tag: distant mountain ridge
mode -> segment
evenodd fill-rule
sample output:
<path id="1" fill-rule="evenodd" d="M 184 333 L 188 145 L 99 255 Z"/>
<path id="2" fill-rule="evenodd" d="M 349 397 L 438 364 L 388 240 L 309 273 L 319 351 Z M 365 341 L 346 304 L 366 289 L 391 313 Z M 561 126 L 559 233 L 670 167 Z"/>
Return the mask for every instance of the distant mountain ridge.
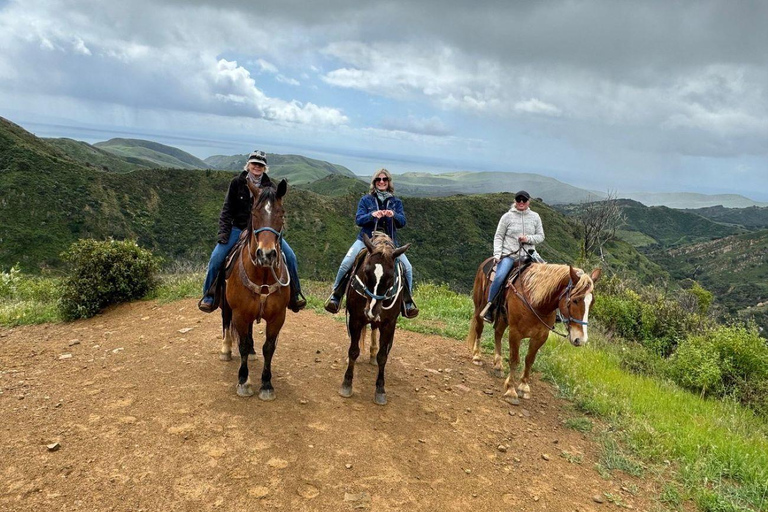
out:
<path id="1" fill-rule="evenodd" d="M 211 167 L 202 160 L 186 152 L 174 147 L 147 140 L 119 138 L 114 138 L 107 141 L 95 143 L 94 146 L 119 156 L 137 158 L 151 162 L 156 167 L 187 169 L 206 169 Z"/>
<path id="2" fill-rule="evenodd" d="M 55 147 L 75 160 L 82 163 L 87 166 L 96 168 L 101 170 L 120 173 L 129 172 L 141 168 L 152 168 L 157 167 L 157 163 L 137 157 L 119 155 L 84 142 L 66 138 L 45 138 L 44 141 Z"/>
<path id="3" fill-rule="evenodd" d="M 755 201 L 744 196 L 736 194 L 721 194 L 711 195 L 695 193 L 681 192 L 660 193 L 646 192 L 632 192 L 628 193 L 620 193 L 618 197 L 636 200 L 647 206 L 665 206 L 678 209 L 692 209 L 709 207 L 721 205 L 727 208 L 744 208 L 752 206 L 767 207 L 768 203 Z"/>
<path id="4" fill-rule="evenodd" d="M 478 172 L 461 171 L 451 173 L 435 174 L 415 172 L 394 175 L 396 191 L 401 195 L 423 197 L 435 197 L 459 194 L 476 194 L 505 192 L 514 193 L 520 190 L 526 190 L 534 197 L 538 197 L 550 204 L 563 204 L 602 199 L 607 194 L 576 187 L 553 178 L 531 173 L 501 172 L 492 172 L 488 171 Z"/>

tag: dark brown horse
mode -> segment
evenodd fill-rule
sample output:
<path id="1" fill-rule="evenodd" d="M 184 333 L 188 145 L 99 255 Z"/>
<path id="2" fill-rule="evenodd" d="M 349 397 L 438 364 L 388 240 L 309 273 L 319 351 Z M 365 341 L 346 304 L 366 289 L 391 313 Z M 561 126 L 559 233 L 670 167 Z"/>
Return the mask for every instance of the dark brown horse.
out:
<path id="1" fill-rule="evenodd" d="M 343 397 L 352 397 L 352 385 L 355 363 L 360 353 L 360 343 L 362 334 L 367 324 L 371 324 L 371 330 L 379 330 L 379 347 L 377 356 L 378 372 L 374 402 L 382 406 L 387 403 L 384 374 L 387 358 L 392 346 L 397 319 L 401 310 L 403 286 L 407 286 L 402 275 L 397 271 L 396 258 L 405 252 L 411 244 L 396 248 L 390 237 L 385 234 L 376 232 L 371 240 L 364 233 L 363 238 L 367 251 L 365 258 L 354 270 L 347 293 L 346 307 L 348 316 L 347 325 L 350 342 L 348 354 L 348 366 L 339 393 Z M 372 334 L 372 348 L 374 339 Z"/>
<path id="2" fill-rule="evenodd" d="M 600 269 L 593 270 L 590 276 L 580 269 L 565 265 L 534 263 L 523 271 L 515 283 L 509 286 L 506 293 L 506 316 L 498 312 L 494 325 L 495 342 L 494 369 L 497 376 L 503 376 L 503 361 L 501 353 L 501 339 L 505 330 L 509 326 L 510 373 L 505 382 L 504 399 L 514 405 L 518 405 L 520 396 L 526 399 L 530 398 L 530 373 L 539 349 L 546 341 L 555 324 L 556 311 L 560 311 L 567 330 L 567 339 L 575 346 L 581 346 L 588 341 L 587 329 L 589 308 L 593 300 L 594 284 L 602 274 Z M 487 302 L 490 281 L 482 270 L 490 260 L 486 260 L 479 267 L 475 278 L 473 292 L 474 311 L 467 338 L 467 346 L 473 353 L 473 363 L 482 365 L 480 342 L 483 329 L 483 322 L 480 313 Z M 529 338 L 529 346 L 525 361 L 525 369 L 519 385 L 515 390 L 515 375 L 520 361 L 519 350 L 523 338 Z"/>
<path id="3" fill-rule="evenodd" d="M 245 235 L 247 241 L 234 262 L 232 270 L 226 281 L 225 299 L 222 303 L 222 313 L 224 338 L 219 359 L 231 360 L 233 337 L 238 340 L 241 363 L 238 374 L 237 394 L 246 397 L 254 395 L 249 377 L 248 354 L 254 354 L 253 321 L 266 320 L 266 338 L 262 348 L 264 360 L 259 398 L 267 401 L 275 399 L 275 392 L 271 383 L 271 363 L 279 333 L 284 323 L 290 294 L 290 279 L 287 266 L 281 251 L 281 241 L 284 218 L 282 200 L 287 190 L 286 180 L 282 180 L 277 187 L 258 188 L 249 181 L 248 186 L 254 198 L 249 225 Z"/>

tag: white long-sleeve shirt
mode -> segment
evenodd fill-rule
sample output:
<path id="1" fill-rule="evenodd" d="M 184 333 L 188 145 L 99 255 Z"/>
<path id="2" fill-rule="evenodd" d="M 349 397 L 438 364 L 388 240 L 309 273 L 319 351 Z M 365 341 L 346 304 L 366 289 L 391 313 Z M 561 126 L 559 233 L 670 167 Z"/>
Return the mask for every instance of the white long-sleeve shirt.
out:
<path id="1" fill-rule="evenodd" d="M 529 208 L 523 211 L 516 210 L 514 203 L 509 211 L 502 216 L 499 222 L 494 238 L 494 250 L 493 254 L 495 258 L 499 259 L 503 256 L 518 253 L 520 245 L 517 237 L 524 236 L 528 236 L 528 242 L 523 244 L 525 250 L 535 249 L 535 245 L 544 241 L 545 236 L 540 216 Z"/>

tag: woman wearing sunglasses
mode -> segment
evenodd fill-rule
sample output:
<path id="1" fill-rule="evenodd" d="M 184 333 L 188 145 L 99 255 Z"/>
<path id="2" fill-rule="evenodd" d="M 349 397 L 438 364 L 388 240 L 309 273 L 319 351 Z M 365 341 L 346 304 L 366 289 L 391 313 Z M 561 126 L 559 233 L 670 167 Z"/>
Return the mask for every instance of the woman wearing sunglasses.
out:
<path id="1" fill-rule="evenodd" d="M 544 262 L 535 249 L 535 245 L 544 241 L 545 236 L 540 216 L 529 208 L 530 204 L 530 196 L 528 192 L 521 190 L 515 194 L 515 201 L 508 212 L 501 217 L 494 238 L 494 250 L 493 255 L 497 265 L 496 274 L 489 290 L 488 303 L 481 313 L 483 320 L 489 323 L 493 323 L 497 295 L 503 288 L 504 282 L 517 259 L 524 253 L 530 256 L 534 261 Z"/>
<path id="2" fill-rule="evenodd" d="M 331 313 L 337 313 L 349 279 L 349 274 L 356 256 L 365 246 L 363 240 L 363 233 L 372 238 L 373 231 L 383 231 L 394 241 L 396 247 L 399 246 L 396 235 L 397 229 L 406 226 L 406 220 L 401 199 L 394 196 L 394 189 L 392 176 L 387 169 L 382 168 L 373 175 L 370 184 L 369 193 L 363 196 L 359 202 L 356 217 L 356 224 L 361 228 L 357 238 L 343 258 L 334 283 L 333 291 L 325 303 L 325 309 Z M 403 263 L 407 285 L 403 290 L 403 315 L 407 318 L 415 318 L 418 314 L 418 309 L 415 305 L 412 298 L 412 267 L 406 255 L 402 254 L 397 260 Z"/>

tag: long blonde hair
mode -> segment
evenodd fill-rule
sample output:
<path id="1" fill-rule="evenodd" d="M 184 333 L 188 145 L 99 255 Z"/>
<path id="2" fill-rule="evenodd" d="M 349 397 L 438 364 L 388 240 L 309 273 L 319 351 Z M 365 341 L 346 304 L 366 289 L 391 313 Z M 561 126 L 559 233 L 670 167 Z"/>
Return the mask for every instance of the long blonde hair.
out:
<path id="1" fill-rule="evenodd" d="M 373 193 L 377 190 L 374 181 L 379 175 L 383 173 L 388 179 L 388 183 L 387 192 L 394 194 L 394 188 L 393 179 L 391 174 L 386 168 L 382 168 L 375 172 L 372 177 L 370 181 L 369 189 L 369 193 Z"/>

